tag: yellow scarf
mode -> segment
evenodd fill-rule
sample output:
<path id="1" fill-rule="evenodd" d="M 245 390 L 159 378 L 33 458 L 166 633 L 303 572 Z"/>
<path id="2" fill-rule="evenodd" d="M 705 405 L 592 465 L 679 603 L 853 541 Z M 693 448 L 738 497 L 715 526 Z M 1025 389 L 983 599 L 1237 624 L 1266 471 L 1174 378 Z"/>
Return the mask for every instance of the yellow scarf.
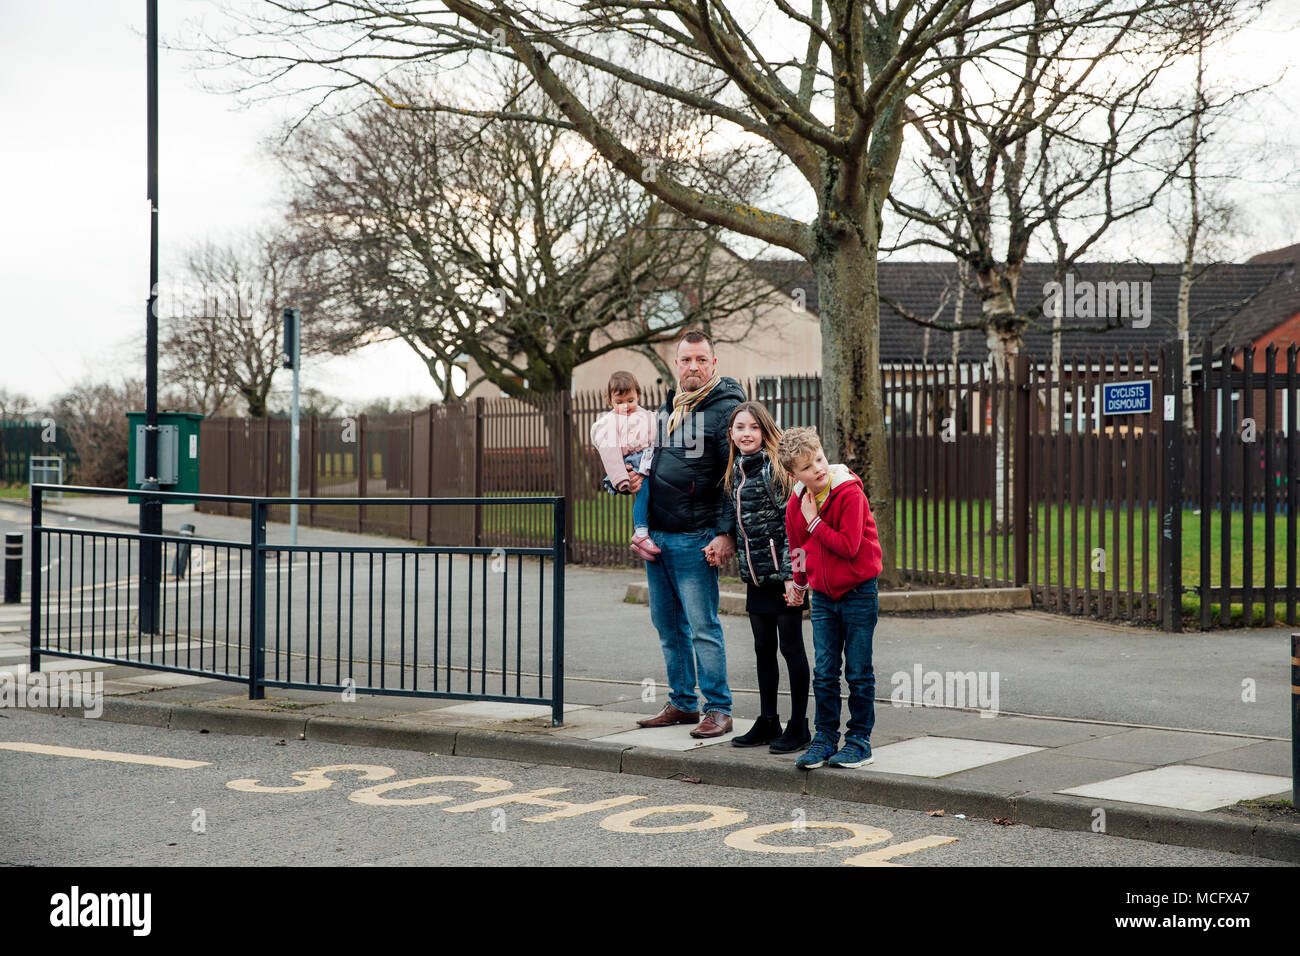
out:
<path id="1" fill-rule="evenodd" d="M 715 387 L 719 384 L 721 377 L 716 371 L 712 377 L 702 386 L 694 391 L 686 392 L 679 392 L 674 398 L 673 407 L 668 424 L 667 434 L 671 434 L 687 413 Z"/>

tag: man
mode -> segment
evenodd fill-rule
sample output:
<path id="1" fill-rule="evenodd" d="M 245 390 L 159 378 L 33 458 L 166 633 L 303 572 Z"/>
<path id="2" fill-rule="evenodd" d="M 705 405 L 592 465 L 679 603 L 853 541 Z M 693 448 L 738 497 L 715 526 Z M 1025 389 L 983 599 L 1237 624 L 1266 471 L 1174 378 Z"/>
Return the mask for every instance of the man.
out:
<path id="1" fill-rule="evenodd" d="M 700 738 L 718 737 L 732 731 L 731 697 L 727 681 L 724 634 L 718 618 L 719 570 L 735 553 L 735 517 L 721 489 L 729 452 L 728 421 L 734 407 L 746 397 L 735 379 L 718 376 L 712 340 L 702 331 L 687 331 L 678 341 L 675 360 L 677 384 L 658 411 L 656 445 L 650 473 L 649 530 L 658 554 L 633 548 L 646 562 L 652 620 L 659 634 L 671 692 L 668 702 L 657 716 L 637 721 L 642 727 L 661 727 L 681 723 L 700 724 L 690 735 Z M 696 691 L 697 673 L 699 689 L 705 699 L 705 716 L 701 722 Z M 639 488 L 640 476 L 633 476 L 633 493 Z"/>

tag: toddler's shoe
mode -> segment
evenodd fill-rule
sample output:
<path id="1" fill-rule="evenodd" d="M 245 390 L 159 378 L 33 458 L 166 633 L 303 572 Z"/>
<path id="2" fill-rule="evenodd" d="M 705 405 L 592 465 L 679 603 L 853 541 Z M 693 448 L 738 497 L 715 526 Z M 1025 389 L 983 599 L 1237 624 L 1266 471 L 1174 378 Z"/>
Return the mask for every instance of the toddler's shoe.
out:
<path id="1" fill-rule="evenodd" d="M 825 735 L 818 733 L 809 745 L 806 751 L 795 760 L 795 766 L 800 769 L 807 770 L 819 768 L 836 753 L 836 745 Z"/>
<path id="2" fill-rule="evenodd" d="M 656 556 L 661 553 L 661 549 L 656 545 L 645 530 L 637 529 L 631 539 L 630 549 L 644 559 L 650 561 L 657 560 Z"/>
<path id="3" fill-rule="evenodd" d="M 853 739 L 846 739 L 844 747 L 827 760 L 827 765 L 832 767 L 855 768 L 869 764 L 873 762 L 873 758 L 870 745 Z"/>

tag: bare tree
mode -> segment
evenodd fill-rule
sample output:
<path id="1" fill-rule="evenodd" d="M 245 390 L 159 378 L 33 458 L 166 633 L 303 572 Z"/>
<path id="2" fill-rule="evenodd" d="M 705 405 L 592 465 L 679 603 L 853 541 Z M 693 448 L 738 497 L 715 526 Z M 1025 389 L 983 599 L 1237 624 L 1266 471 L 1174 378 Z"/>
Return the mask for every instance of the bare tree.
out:
<path id="1" fill-rule="evenodd" d="M 607 352 L 670 342 L 688 325 L 710 328 L 719 342 L 740 341 L 752 331 L 758 307 L 781 297 L 779 289 L 758 281 L 749 264 L 721 246 L 719 230 L 682 217 L 621 174 L 563 125 L 509 123 L 380 103 L 335 119 L 300 126 L 281 151 L 293 183 L 292 214 L 302 249 L 310 249 L 319 267 L 312 280 L 320 296 L 312 310 L 331 314 L 340 344 L 375 335 L 400 338 L 418 353 L 443 395 L 453 398 L 484 380 L 524 400 L 570 388 L 574 369 Z M 704 186 L 708 178 L 763 187 L 773 171 L 770 155 L 754 157 L 752 149 L 724 149 L 705 155 L 706 130 L 690 129 L 674 115 L 641 116 L 607 89 L 600 107 L 625 135 L 631 131 L 660 158 L 646 176 L 691 174 L 676 155 L 705 156 L 694 173 Z M 516 67 L 502 78 L 502 98 L 541 117 L 556 111 Z M 452 373 L 463 358 L 473 360 L 477 374 L 458 389 Z M 404 104 L 428 99 L 409 88 L 392 94 Z"/>
<path id="2" fill-rule="evenodd" d="M 1020 50 L 1027 37 L 1068 24 L 1092 28 L 1131 21 L 1132 12 L 1176 7 L 1174 0 L 1072 0 L 1056 5 L 1049 21 L 1035 18 L 1033 0 L 1002 0 L 973 7 L 969 0 L 883 3 L 842 0 L 814 0 L 799 9 L 789 0 L 740 7 L 717 0 L 666 0 L 651 4 L 604 0 L 575 4 L 444 1 L 439 4 L 286 0 L 248 13 L 239 36 L 209 42 L 258 74 L 257 82 L 306 84 L 328 96 L 331 90 L 369 91 L 383 99 L 401 70 L 474 68 L 490 57 L 517 61 L 558 109 L 563 127 L 575 131 L 614 168 L 687 217 L 791 250 L 811 263 L 818 282 L 827 452 L 862 473 L 878 520 L 887 582 L 893 579 L 895 538 L 880 376 L 877 261 L 882 215 L 903 147 L 909 100 L 934 92 L 950 74 L 957 39 L 963 40 L 959 59 L 993 63 L 1003 52 Z M 733 139 L 755 138 L 779 152 L 817 208 L 809 218 L 797 218 L 787 189 L 769 209 L 734 196 L 725 182 L 705 190 L 663 171 L 647 176 L 656 158 L 612 129 L 584 98 L 579 80 L 590 69 L 612 76 L 624 101 L 640 100 L 656 108 L 680 103 L 703 121 L 717 121 Z M 422 105 L 443 112 L 552 126 L 558 121 L 502 102 L 484 102 L 449 86 Z M 673 64 L 695 64 L 707 71 L 706 82 L 677 86 Z"/>
<path id="3" fill-rule="evenodd" d="M 26 421 L 36 410 L 36 404 L 30 397 L 23 393 L 0 387 L 0 421 Z"/>
<path id="4" fill-rule="evenodd" d="M 164 308 L 162 353 L 167 381 L 180 389 L 190 405 L 210 415 L 223 408 L 234 395 L 242 399 L 251 418 L 267 416 L 267 400 L 282 352 L 282 309 L 298 305 L 305 297 L 300 252 L 279 236 L 261 233 L 246 240 L 222 244 L 210 242 L 193 247 L 185 259 L 181 280 Z M 327 352 L 331 343 L 312 333 L 316 325 L 314 314 L 304 309 L 302 356 Z"/>
<path id="5" fill-rule="evenodd" d="M 135 379 L 124 379 L 117 381 L 81 382 L 54 399 L 52 410 L 55 420 L 64 431 L 77 453 L 78 462 L 72 482 L 86 486 L 124 488 L 127 482 L 129 430 L 127 412 L 143 410 L 145 403 L 144 381 Z"/>
<path id="6" fill-rule="evenodd" d="M 951 62 L 936 89 L 917 96 L 909 110 L 911 125 L 927 148 L 930 160 L 921 167 L 922 188 L 914 198 L 896 190 L 889 200 L 915 235 L 893 244 L 896 250 L 918 245 L 941 249 L 955 257 L 980 305 L 980 314 L 954 324 L 896 310 L 929 328 L 980 329 L 986 337 L 990 364 L 1002 380 L 1010 376 L 1026 330 L 1049 315 L 1058 368 L 1063 299 L 1050 283 L 1026 298 L 1018 295 L 1025 264 L 1036 249 L 1048 251 L 1058 291 L 1069 272 L 1120 224 L 1149 210 L 1185 167 L 1190 154 L 1183 149 L 1170 160 L 1161 151 L 1188 111 L 1160 99 L 1160 84 L 1194 47 L 1196 32 L 1188 27 L 1191 17 L 1211 34 L 1223 33 L 1248 4 L 1242 0 L 1218 0 L 1186 4 L 1186 13 L 1157 4 L 1132 4 L 1122 17 L 1097 24 L 1061 18 L 1063 5 L 1055 0 L 1032 0 L 1032 26 L 1016 54 L 993 63 L 969 57 L 967 36 L 953 38 Z M 1002 416 L 994 423 L 997 457 L 994 529 L 1007 528 L 1000 485 L 1014 474 L 1014 461 L 1004 458 L 1003 429 L 1016 426 Z M 1107 316 L 1102 329 L 1151 318 L 1137 315 L 1126 297 L 1121 311 Z M 957 20 L 974 15 L 977 6 L 969 2 Z"/>
<path id="7" fill-rule="evenodd" d="M 1232 229 L 1234 208 L 1223 187 L 1225 179 L 1238 175 L 1240 162 L 1239 144 L 1235 144 L 1231 158 L 1214 149 L 1214 141 L 1222 132 L 1226 118 L 1264 87 L 1249 89 L 1223 87 L 1211 81 L 1207 53 L 1212 56 L 1228 32 L 1190 10 L 1185 27 L 1194 49 L 1194 71 L 1185 121 L 1172 137 L 1174 151 L 1186 156 L 1186 163 L 1179 167 L 1175 188 L 1164 214 L 1181 250 L 1178 272 L 1177 333 L 1183 347 L 1182 389 L 1183 427 L 1190 432 L 1195 426 L 1191 371 L 1191 352 L 1192 288 L 1207 271 L 1226 259 L 1226 239 Z"/>

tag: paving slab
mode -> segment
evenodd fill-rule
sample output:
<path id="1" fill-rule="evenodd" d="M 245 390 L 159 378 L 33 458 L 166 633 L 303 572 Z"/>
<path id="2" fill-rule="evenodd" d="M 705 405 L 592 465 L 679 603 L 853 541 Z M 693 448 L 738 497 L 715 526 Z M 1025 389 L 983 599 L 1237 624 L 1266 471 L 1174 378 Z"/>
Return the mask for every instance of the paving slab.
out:
<path id="1" fill-rule="evenodd" d="M 1158 768 L 1057 791 L 1063 794 L 1187 810 L 1208 811 L 1244 800 L 1270 796 L 1291 789 L 1290 778 L 1214 768 L 1181 765 Z"/>
<path id="2" fill-rule="evenodd" d="M 587 739 L 602 738 L 637 729 L 635 721 L 644 716 L 643 714 L 595 708 L 590 708 L 566 716 L 564 726 L 550 730 L 552 735 Z"/>
<path id="3" fill-rule="evenodd" d="M 1043 750 L 1012 758 L 946 776 L 945 780 L 975 789 L 988 789 L 1007 794 L 1021 794 L 1036 791 L 1054 791 L 1063 788 L 1087 784 L 1150 768 L 1142 765 L 1068 755 L 1052 750 Z"/>
<path id="4" fill-rule="evenodd" d="M 328 703 L 311 703 L 303 710 L 313 718 L 326 717 L 366 719 L 385 719 L 394 718 L 405 711 L 395 713 L 390 698 L 373 696 L 367 697 L 358 696 L 355 701 L 341 701 L 336 698 Z"/>
<path id="5" fill-rule="evenodd" d="M 856 769 L 931 778 L 945 777 L 952 774 L 1037 751 L 1041 748 L 1010 744 L 934 736 L 924 736 L 873 749 L 874 763 Z"/>
<path id="6" fill-rule="evenodd" d="M 995 718 L 983 718 L 960 725 L 945 727 L 943 732 L 945 736 L 1046 747 L 1062 747 L 1124 732 L 1126 728 L 1095 724 L 1045 720 L 1023 717 L 999 716 Z"/>
<path id="7" fill-rule="evenodd" d="M 1135 729 L 1059 748 L 1060 752 L 1072 755 L 1155 765 L 1173 764 L 1214 753 L 1245 747 L 1258 741 L 1249 738 L 1148 729 Z"/>
<path id="8" fill-rule="evenodd" d="M 973 720 L 983 724 L 991 724 L 995 720 L 955 709 L 907 705 L 895 706 L 890 703 L 877 700 L 875 710 L 876 721 L 873 730 L 873 735 L 884 732 L 903 737 L 914 737 L 926 734 L 946 735 L 949 730 L 968 727 Z"/>
<path id="9" fill-rule="evenodd" d="M 104 670 L 111 665 L 107 665 L 101 662 L 63 658 L 44 658 L 41 664 L 40 673 L 46 673 L 91 670 Z M 0 666 L 0 673 L 6 673 L 16 678 L 25 676 L 31 671 L 28 663 L 13 663 Z"/>
<path id="10" fill-rule="evenodd" d="M 1273 740 L 1254 743 L 1244 747 L 1215 753 L 1188 760 L 1185 764 L 1285 776 L 1291 774 L 1291 742 Z"/>
<path id="11" fill-rule="evenodd" d="M 540 705 L 512 704 L 503 704 L 500 710 L 493 708 L 491 712 L 497 716 L 479 715 L 473 712 L 466 713 L 451 705 L 402 714 L 402 719 L 424 724 L 453 727 L 475 727 L 498 728 L 510 724 L 525 724 L 539 730 L 550 728 L 551 708 Z M 566 705 L 566 713 L 576 713 L 590 709 L 583 705 Z M 329 711 L 345 717 L 345 711 L 333 705 Z"/>
<path id="12" fill-rule="evenodd" d="M 492 701 L 478 701 L 451 705 L 440 709 L 440 714 L 475 720 L 500 721 L 526 720 L 542 717 L 551 717 L 552 709 L 546 705 L 522 704 Z M 565 704 L 563 710 L 566 715 L 587 709 L 589 705 L 575 704 Z"/>
<path id="13" fill-rule="evenodd" d="M 139 693 L 138 699 L 169 703 L 192 705 L 199 704 L 218 703 L 223 706 L 229 706 L 229 701 L 260 704 L 264 702 L 248 702 L 246 696 L 231 697 L 231 683 L 219 681 L 206 681 L 201 683 L 153 689 L 136 686 Z"/>
<path id="14" fill-rule="evenodd" d="M 211 678 L 188 674 L 165 672 L 156 672 L 151 674 L 133 677 L 115 678 L 114 683 L 119 684 L 133 686 L 138 689 L 168 688 L 199 684 L 214 683 Z"/>

